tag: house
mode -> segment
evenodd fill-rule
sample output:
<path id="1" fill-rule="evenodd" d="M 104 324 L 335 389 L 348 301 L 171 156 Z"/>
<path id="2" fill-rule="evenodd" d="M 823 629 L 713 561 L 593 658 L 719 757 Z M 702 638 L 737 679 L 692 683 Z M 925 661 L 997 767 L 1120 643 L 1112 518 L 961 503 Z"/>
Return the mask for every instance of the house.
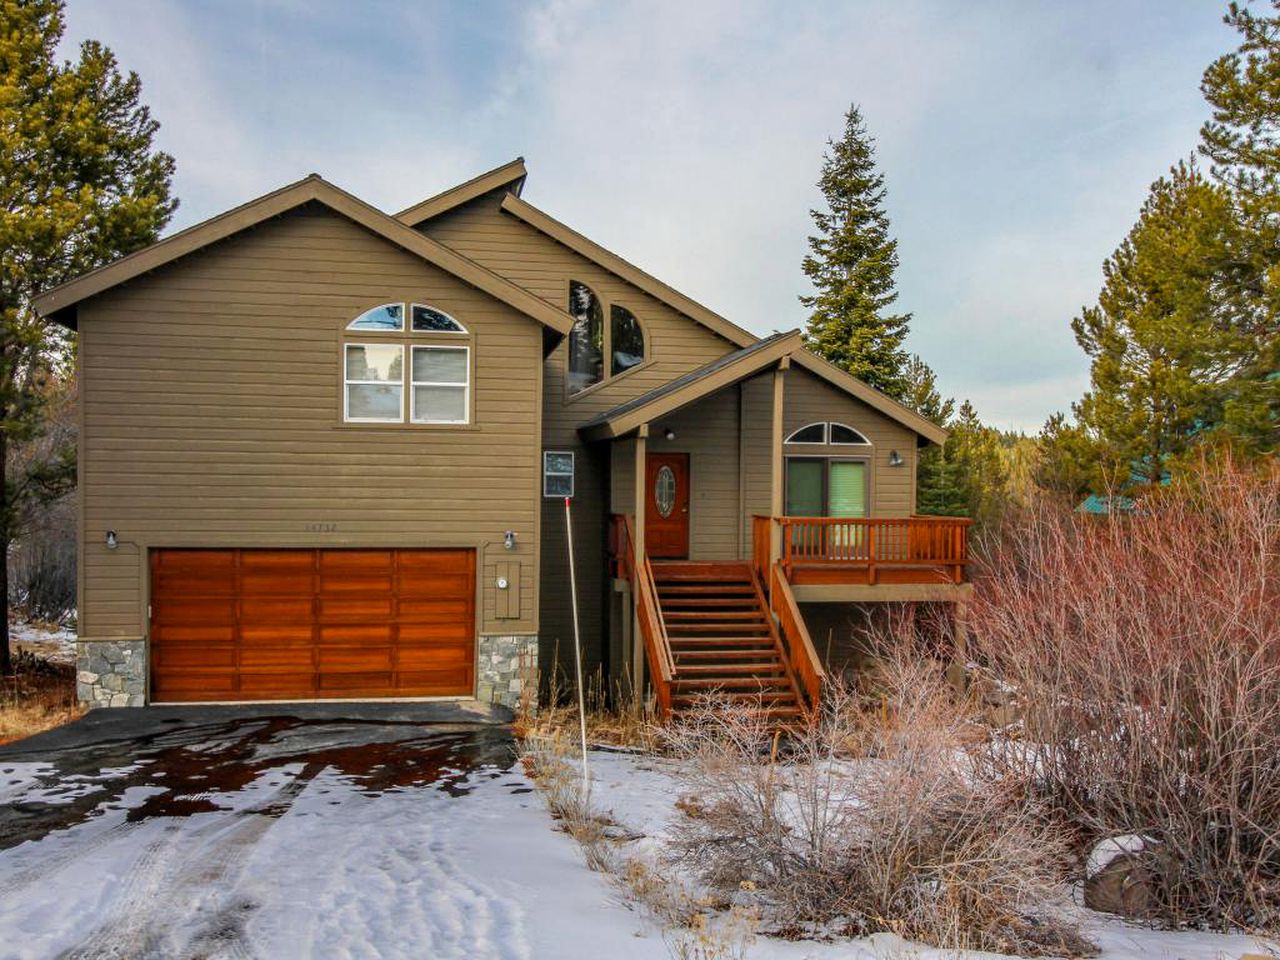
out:
<path id="1" fill-rule="evenodd" d="M 559 222 L 521 197 L 527 171 L 520 158 L 391 216 L 312 175 L 40 295 L 34 306 L 43 317 L 77 331 L 80 387 L 79 695 L 91 705 L 352 698 L 474 697 L 512 703 L 535 670 L 570 661 L 573 637 L 564 497 L 570 497 L 585 666 L 626 682 L 645 678 L 665 709 L 676 709 L 702 688 L 765 692 L 781 714 L 808 709 L 819 695 L 824 667 L 805 631 L 808 604 L 964 599 L 965 520 L 914 517 L 916 450 L 945 438 L 935 425 L 808 352 L 795 332 L 759 339 Z"/>

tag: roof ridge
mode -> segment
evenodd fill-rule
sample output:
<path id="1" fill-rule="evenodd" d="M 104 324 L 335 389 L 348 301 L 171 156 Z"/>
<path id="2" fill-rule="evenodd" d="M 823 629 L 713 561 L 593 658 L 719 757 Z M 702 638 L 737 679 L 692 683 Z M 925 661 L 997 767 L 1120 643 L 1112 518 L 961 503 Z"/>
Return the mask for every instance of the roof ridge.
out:
<path id="1" fill-rule="evenodd" d="M 484 172 L 414 204 L 394 214 L 393 218 L 411 227 L 469 201 L 492 190 L 515 183 L 514 193 L 518 195 L 527 176 L 523 155 Z"/>

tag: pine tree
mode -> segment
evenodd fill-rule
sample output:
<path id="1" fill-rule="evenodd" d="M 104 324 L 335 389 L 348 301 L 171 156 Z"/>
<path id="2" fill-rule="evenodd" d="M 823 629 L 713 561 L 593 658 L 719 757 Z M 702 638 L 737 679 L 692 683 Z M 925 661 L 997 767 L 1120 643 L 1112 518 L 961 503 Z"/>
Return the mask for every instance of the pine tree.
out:
<path id="1" fill-rule="evenodd" d="M 75 61 L 58 62 L 55 54 L 65 26 L 62 0 L 0 0 L 0 549 L 12 543 L 25 496 L 54 480 L 45 461 L 12 477 L 11 450 L 39 435 L 51 371 L 66 363 L 71 344 L 34 316 L 29 303 L 37 293 L 152 242 L 177 205 L 170 195 L 173 159 L 151 148 L 158 125 L 139 102 L 140 82 L 136 74 L 121 75 L 112 52 L 97 42 L 84 42 Z M 0 630 L 0 674 L 11 671 L 7 616 Z M 0 564 L 0 590 L 8 597 L 8 571 Z"/>
<path id="2" fill-rule="evenodd" d="M 1136 484 L 1160 484 L 1197 443 L 1215 433 L 1233 431 L 1242 420 L 1257 420 L 1267 404 L 1268 382 L 1258 376 L 1256 339 L 1224 301 L 1220 291 L 1242 237 L 1242 226 L 1228 190 L 1204 177 L 1190 163 L 1181 163 L 1153 185 L 1136 226 L 1104 265 L 1104 284 L 1097 305 L 1084 310 L 1072 323 L 1077 341 L 1091 360 L 1091 387 L 1075 410 L 1081 425 L 1103 445 L 1103 460 L 1127 464 Z M 1241 438 L 1242 444 L 1256 444 L 1260 438 Z"/>
<path id="3" fill-rule="evenodd" d="M 883 175 L 875 168 L 874 147 L 857 106 L 851 106 L 845 117 L 845 130 L 840 140 L 829 140 L 818 185 L 825 199 L 825 209 L 810 211 L 818 233 L 809 237 L 809 250 L 802 267 L 816 292 L 799 299 L 811 312 L 806 331 L 806 344 L 813 351 L 867 383 L 895 398 L 903 398 L 907 387 L 904 367 L 908 360 L 903 345 L 911 316 L 889 311 L 897 298 L 894 276 L 898 263 L 897 242 L 889 236 L 889 222 L 884 207 L 886 194 Z"/>
<path id="4" fill-rule="evenodd" d="M 1222 427 L 1232 440 L 1250 452 L 1274 453 L 1280 444 L 1280 290 L 1280 15 L 1260 16 L 1233 1 L 1223 20 L 1241 35 L 1239 49 L 1217 59 L 1206 70 L 1200 87 L 1212 110 L 1212 118 L 1201 130 L 1201 152 L 1212 161 L 1212 174 L 1227 187 L 1243 227 L 1221 267 L 1215 292 L 1220 314 L 1219 321 L 1253 337 L 1253 348 L 1239 379 L 1254 386 L 1228 398 L 1224 406 Z M 1280 0 L 1272 0 L 1273 11 L 1280 11 Z"/>
<path id="5" fill-rule="evenodd" d="M 917 511 L 929 515 L 957 515 L 963 510 L 964 504 L 955 470 L 945 461 L 943 447 L 931 444 L 919 450 L 917 460 Z M 946 428 L 953 417 L 955 404 L 953 399 L 943 399 L 936 385 L 936 374 L 918 355 L 911 355 L 904 368 L 906 388 L 902 399 L 904 403 L 937 425 Z"/>

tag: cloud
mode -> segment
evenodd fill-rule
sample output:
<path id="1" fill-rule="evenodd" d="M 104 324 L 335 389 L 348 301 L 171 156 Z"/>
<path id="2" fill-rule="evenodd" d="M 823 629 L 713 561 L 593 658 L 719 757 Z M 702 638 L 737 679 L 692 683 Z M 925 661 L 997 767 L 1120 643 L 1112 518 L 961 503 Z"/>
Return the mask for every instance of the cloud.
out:
<path id="1" fill-rule="evenodd" d="M 70 1 L 70 33 L 102 39 L 143 76 L 145 95 L 163 125 L 160 144 L 179 159 L 180 227 L 314 170 L 391 211 L 522 153 L 530 163 L 529 200 L 758 334 L 803 324 L 801 265 L 823 148 L 851 101 L 862 104 L 889 187 L 889 210 L 900 245 L 900 307 L 914 314 L 910 346 L 936 368 L 944 391 L 973 399 L 983 416 L 1029 430 L 1079 396 L 1087 367 L 1068 330 L 1069 319 L 1098 293 L 1101 262 L 1131 226 L 1149 183 L 1192 148 L 1206 111 L 1196 88 L 1203 66 L 1234 43 L 1212 3 L 1176 2 L 1118 7 L 1100 0 L 1049 6 L 1002 0 L 960 5 L 939 1 L 784 4 L 752 0 L 551 0 L 456 3 L 397 0 L 369 3 L 233 0 L 210 6 L 168 0 Z"/>

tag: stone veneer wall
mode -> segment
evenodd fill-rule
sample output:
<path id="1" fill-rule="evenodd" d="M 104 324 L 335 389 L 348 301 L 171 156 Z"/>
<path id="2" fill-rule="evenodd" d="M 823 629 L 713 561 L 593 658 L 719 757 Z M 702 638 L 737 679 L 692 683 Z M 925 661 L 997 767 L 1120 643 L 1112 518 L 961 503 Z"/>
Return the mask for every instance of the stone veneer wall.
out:
<path id="1" fill-rule="evenodd" d="M 80 702 L 90 707 L 142 707 L 146 701 L 146 677 L 147 661 L 145 640 L 126 641 L 78 641 L 76 645 L 77 657 L 77 695 Z"/>
<path id="2" fill-rule="evenodd" d="M 536 696 L 538 661 L 538 637 L 534 635 L 480 635 L 477 659 L 477 700 L 486 703 L 498 703 L 514 709 L 519 706 L 522 694 L 528 689 Z"/>

